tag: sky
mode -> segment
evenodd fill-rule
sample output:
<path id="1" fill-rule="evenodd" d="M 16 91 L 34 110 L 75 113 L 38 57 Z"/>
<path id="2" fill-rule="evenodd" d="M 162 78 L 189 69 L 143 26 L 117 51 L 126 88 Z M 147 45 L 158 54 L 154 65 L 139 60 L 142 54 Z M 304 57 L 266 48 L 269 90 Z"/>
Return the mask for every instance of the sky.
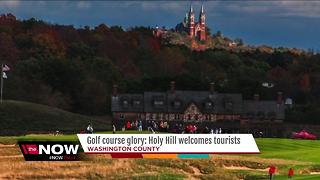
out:
<path id="1" fill-rule="evenodd" d="M 33 17 L 51 23 L 70 25 L 77 27 L 82 27 L 87 25 L 93 27 L 103 23 L 110 26 L 115 25 L 119 25 L 126 29 L 133 26 L 165 26 L 169 28 L 174 28 L 176 24 L 182 21 L 191 4 L 193 5 L 197 17 L 203 2 L 206 14 L 206 22 L 213 34 L 219 30 L 225 36 L 232 38 L 239 38 L 243 39 L 244 43 L 251 45 L 269 45 L 275 47 L 294 47 L 298 48 L 320 50 L 320 1 L 314 0 L 307 0 L 303 1 L 295 0 L 237 0 L 205 1 L 135 1 L 60 1 L 35 1 L 17 0 L 6 1 L 0 0 L 0 14 L 8 13 L 12 13 L 19 19 L 28 19 Z"/>

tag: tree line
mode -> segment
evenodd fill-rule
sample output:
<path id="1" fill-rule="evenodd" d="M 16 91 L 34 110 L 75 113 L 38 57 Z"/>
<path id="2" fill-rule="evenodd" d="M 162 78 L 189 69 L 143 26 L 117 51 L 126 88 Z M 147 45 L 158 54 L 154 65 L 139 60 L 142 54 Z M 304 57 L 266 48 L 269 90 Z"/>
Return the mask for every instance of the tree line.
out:
<path id="1" fill-rule="evenodd" d="M 261 99 L 274 100 L 278 91 L 282 91 L 285 97 L 293 98 L 294 107 L 288 111 L 287 122 L 320 123 L 320 54 L 294 54 L 290 52 L 284 52 L 264 53 L 260 51 L 250 52 L 232 52 L 220 49 L 212 49 L 204 51 L 192 51 L 185 46 L 162 44 L 160 39 L 154 37 L 150 27 L 133 27 L 126 30 L 118 26 L 109 26 L 102 24 L 92 28 L 87 26 L 80 28 L 65 25 L 51 24 L 36 19 L 18 20 L 10 14 L 0 16 L 0 62 L 10 65 L 11 69 L 4 83 L 4 98 L 27 101 L 48 105 L 79 113 L 90 115 L 102 115 L 110 113 L 110 96 L 113 84 L 118 84 L 120 92 L 136 92 L 169 90 L 169 81 L 176 80 L 177 89 L 186 90 L 207 90 L 209 82 L 215 82 L 217 92 L 242 93 L 245 99 L 252 99 L 253 94 L 260 93 Z M 260 84 L 265 82 L 272 83 L 275 87 L 267 88 Z"/>

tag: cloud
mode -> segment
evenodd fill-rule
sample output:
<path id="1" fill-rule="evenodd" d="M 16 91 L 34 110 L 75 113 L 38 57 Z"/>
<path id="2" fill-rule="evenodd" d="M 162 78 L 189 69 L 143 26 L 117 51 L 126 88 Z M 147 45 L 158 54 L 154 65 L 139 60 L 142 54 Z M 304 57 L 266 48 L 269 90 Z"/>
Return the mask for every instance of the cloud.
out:
<path id="1" fill-rule="evenodd" d="M 6 0 L 4 1 L 0 1 L 0 6 L 11 9 L 11 8 L 15 8 L 19 6 L 20 5 L 20 1 L 18 0 Z"/>
<path id="2" fill-rule="evenodd" d="M 164 11 L 174 13 L 179 13 L 183 11 L 187 11 L 189 7 L 188 3 L 187 3 L 183 1 L 140 1 L 142 2 L 138 2 L 140 7 L 144 10 L 147 11 Z"/>
<path id="3" fill-rule="evenodd" d="M 38 5 L 43 6 L 47 5 L 46 4 L 46 1 L 37 1 Z"/>
<path id="4" fill-rule="evenodd" d="M 232 11 L 233 12 L 253 14 L 258 14 L 268 16 L 288 16 L 311 17 L 320 17 L 320 1 L 291 1 L 282 0 L 278 1 L 273 1 L 265 2 L 267 1 L 245 2 L 236 2 L 230 3 L 226 2 L 225 6 L 226 10 Z"/>
<path id="5" fill-rule="evenodd" d="M 91 3 L 86 1 L 81 1 L 77 3 L 77 8 L 82 9 L 87 9 L 91 7 Z"/>
<path id="6" fill-rule="evenodd" d="M 281 1 L 280 3 L 279 1 L 279 6 L 286 10 L 286 11 L 283 12 L 284 15 L 292 16 L 296 16 L 315 17 L 320 17 L 320 1 Z"/>

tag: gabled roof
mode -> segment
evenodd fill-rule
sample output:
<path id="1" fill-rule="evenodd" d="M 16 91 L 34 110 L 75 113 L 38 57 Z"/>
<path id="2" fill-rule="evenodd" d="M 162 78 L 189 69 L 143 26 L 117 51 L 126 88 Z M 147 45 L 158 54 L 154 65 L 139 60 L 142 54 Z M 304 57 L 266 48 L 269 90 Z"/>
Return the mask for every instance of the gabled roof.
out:
<path id="1" fill-rule="evenodd" d="M 173 93 L 168 92 L 168 102 L 170 103 L 168 106 L 168 112 L 183 112 L 187 107 L 190 102 L 193 102 L 200 108 L 201 112 L 206 113 L 226 113 L 227 109 L 225 108 L 225 104 L 227 101 L 231 102 L 233 106 L 232 111 L 231 113 L 238 114 L 242 112 L 242 95 L 240 94 L 228 94 L 214 93 L 212 94 L 208 91 L 175 91 L 174 95 Z M 172 102 L 174 102 L 176 98 L 182 101 L 182 103 L 181 107 L 177 109 L 172 106 Z M 213 103 L 213 108 L 205 108 L 205 103 L 209 101 Z"/>
<path id="2" fill-rule="evenodd" d="M 144 92 L 144 94 L 120 94 L 118 98 L 113 97 L 112 102 L 112 111 L 123 112 L 129 111 L 134 112 L 162 112 L 183 113 L 190 103 L 194 103 L 198 106 L 202 113 L 221 113 L 242 114 L 242 94 L 228 94 L 214 93 L 212 94 L 208 91 L 175 91 L 175 93 L 167 92 Z M 134 98 L 143 100 L 143 107 L 135 108 L 131 107 Z M 213 108 L 207 108 L 205 104 L 209 102 L 213 105 Z M 123 106 L 123 101 L 129 101 L 129 107 Z M 231 106 L 229 110 L 227 105 Z M 178 101 L 180 103 L 174 103 Z"/>
<path id="3" fill-rule="evenodd" d="M 144 92 L 144 111 L 147 112 L 166 112 L 167 110 L 167 98 L 166 93 L 162 92 Z M 162 100 L 163 104 L 155 104 L 155 102 L 161 102 Z"/>
<path id="4" fill-rule="evenodd" d="M 258 100 L 260 101 L 250 100 L 244 100 L 243 107 L 243 114 L 245 115 L 249 114 L 257 116 L 262 113 L 263 114 L 266 116 L 272 115 L 276 116 L 273 118 L 278 119 L 284 119 L 285 115 L 285 106 L 282 104 L 277 104 L 277 102 L 275 101 L 266 101 Z"/>
<path id="5" fill-rule="evenodd" d="M 142 94 L 121 94 L 116 97 L 112 97 L 111 101 L 112 101 L 111 107 L 111 111 L 114 112 L 143 112 L 144 110 L 144 102 L 143 100 L 144 98 Z M 127 101 L 128 105 L 124 104 L 124 101 Z M 140 104 L 134 103 L 138 101 L 140 102 Z"/>

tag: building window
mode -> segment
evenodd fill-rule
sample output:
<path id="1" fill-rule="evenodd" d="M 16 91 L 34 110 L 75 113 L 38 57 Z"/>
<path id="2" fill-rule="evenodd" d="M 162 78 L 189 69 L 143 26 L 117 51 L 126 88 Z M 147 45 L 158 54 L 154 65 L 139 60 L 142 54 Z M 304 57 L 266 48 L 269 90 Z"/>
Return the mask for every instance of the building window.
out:
<path id="1" fill-rule="evenodd" d="M 225 104 L 225 110 L 228 112 L 232 112 L 233 110 L 233 103 L 230 101 L 226 101 Z"/>
<path id="2" fill-rule="evenodd" d="M 169 117 L 170 122 L 171 121 L 174 120 L 175 116 L 174 114 L 170 114 Z"/>
<path id="3" fill-rule="evenodd" d="M 154 103 L 154 105 L 158 106 L 162 106 L 164 103 L 163 101 L 159 100 L 155 100 Z"/>
<path id="4" fill-rule="evenodd" d="M 161 113 L 157 116 L 159 116 L 159 120 L 163 120 L 163 114 Z"/>
<path id="5" fill-rule="evenodd" d="M 127 99 L 123 99 L 122 102 L 122 106 L 124 107 L 128 107 L 129 105 L 129 100 Z"/>
<path id="6" fill-rule="evenodd" d="M 206 101 L 208 102 L 205 102 L 205 108 L 208 109 L 213 109 L 214 105 L 214 103 L 210 101 Z"/>
<path id="7" fill-rule="evenodd" d="M 154 112 L 152 115 L 152 119 L 151 117 L 152 120 L 156 120 L 157 116 Z"/>
<path id="8" fill-rule="evenodd" d="M 176 99 L 173 103 L 173 107 L 176 108 L 180 108 L 181 106 L 181 101 L 177 100 Z"/>
<path id="9" fill-rule="evenodd" d="M 136 107 L 141 105 L 141 101 L 139 100 L 134 100 L 133 102 L 133 106 L 135 106 Z"/>
<path id="10" fill-rule="evenodd" d="M 210 117 L 211 122 L 212 121 L 216 121 L 217 119 L 217 115 L 215 114 L 211 114 Z"/>
<path id="11" fill-rule="evenodd" d="M 146 120 L 150 120 L 150 113 L 146 113 Z"/>

